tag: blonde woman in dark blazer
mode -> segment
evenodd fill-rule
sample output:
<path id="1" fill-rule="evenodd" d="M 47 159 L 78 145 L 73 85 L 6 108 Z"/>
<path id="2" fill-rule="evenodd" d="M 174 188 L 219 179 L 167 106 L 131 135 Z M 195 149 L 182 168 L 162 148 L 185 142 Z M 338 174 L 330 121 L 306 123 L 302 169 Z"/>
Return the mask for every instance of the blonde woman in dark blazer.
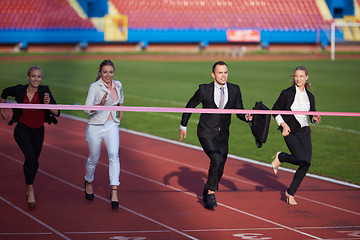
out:
<path id="1" fill-rule="evenodd" d="M 306 115 L 280 115 L 273 115 L 277 123 L 291 154 L 283 152 L 277 152 L 272 163 L 271 163 L 274 173 L 277 174 L 278 169 L 282 162 L 287 162 L 299 166 L 293 178 L 293 180 L 290 186 L 285 193 L 288 205 L 297 205 L 297 203 L 294 196 L 304 177 L 309 169 L 312 155 L 311 132 Z M 282 91 L 279 97 L 271 110 L 311 111 L 315 111 L 315 100 L 313 94 L 308 91 L 309 87 L 308 78 L 309 78 L 307 69 L 302 66 L 298 66 L 294 71 L 294 77 L 293 86 Z M 310 119 L 312 123 L 319 123 L 322 118 L 318 115 L 309 115 Z"/>

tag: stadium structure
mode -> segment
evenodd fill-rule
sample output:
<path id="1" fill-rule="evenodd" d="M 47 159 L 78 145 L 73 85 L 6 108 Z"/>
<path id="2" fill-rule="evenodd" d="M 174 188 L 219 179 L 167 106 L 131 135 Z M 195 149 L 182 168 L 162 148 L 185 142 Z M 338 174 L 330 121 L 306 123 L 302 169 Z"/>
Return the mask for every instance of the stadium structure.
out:
<path id="1" fill-rule="evenodd" d="M 275 48 L 280 45 L 293 47 L 298 46 L 314 46 L 322 48 L 329 48 L 332 38 L 337 43 L 351 43 L 356 46 L 360 41 L 360 0 L 0 0 L 0 52 L 13 52 L 24 51 L 33 52 L 43 50 L 47 48 L 53 51 L 58 48 L 62 51 L 114 51 L 174 51 L 179 48 L 194 52 L 214 49 L 231 48 L 239 46 L 253 47 L 259 49 Z"/>

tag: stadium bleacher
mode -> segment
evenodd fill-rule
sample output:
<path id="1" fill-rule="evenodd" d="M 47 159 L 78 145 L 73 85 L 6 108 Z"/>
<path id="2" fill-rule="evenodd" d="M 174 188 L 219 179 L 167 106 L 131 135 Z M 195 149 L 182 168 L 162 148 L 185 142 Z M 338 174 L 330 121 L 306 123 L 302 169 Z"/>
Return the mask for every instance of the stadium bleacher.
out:
<path id="1" fill-rule="evenodd" d="M 228 28 L 256 28 L 268 30 L 274 29 L 289 30 L 294 30 L 298 29 L 305 30 L 320 28 L 329 28 L 331 23 L 323 19 L 314 0 L 256 0 L 218 1 L 180 0 L 153 0 L 149 1 L 131 0 L 127 1 L 115 0 L 111 0 L 118 10 L 120 12 L 127 15 L 129 19 L 129 28 L 145 28 L 166 29 L 189 28 L 201 29 L 206 28 L 217 28 L 221 29 Z"/>
<path id="2" fill-rule="evenodd" d="M 2 0 L 0 3 L 0 29 L 7 30 L 32 30 L 55 29 L 95 29 L 93 25 L 89 19 L 82 19 L 70 5 L 66 0 L 58 0 L 54 1 L 42 0 Z"/>
<path id="3" fill-rule="evenodd" d="M 324 17 L 318 6 L 318 0 L 171 0 L 108 0 L 109 7 L 114 7 L 116 13 L 125 14 L 128 18 L 128 34 L 127 43 L 138 43 L 142 46 L 147 46 L 151 43 L 198 43 L 202 46 L 207 46 L 211 43 L 228 43 L 228 30 L 244 30 L 248 29 L 258 31 L 261 38 L 260 44 L 265 47 L 272 43 L 309 44 L 321 44 L 326 47 L 330 41 L 330 27 L 333 20 Z M 0 44 L 20 44 L 26 47 L 29 43 L 42 44 L 51 43 L 75 43 L 85 47 L 90 43 L 106 43 L 104 29 L 100 29 L 90 18 L 82 17 L 70 4 L 68 0 L 0 0 Z M 337 39 L 343 38 L 342 33 L 337 31 Z M 326 0 L 322 0 L 326 8 Z M 360 4 L 360 0 L 353 0 Z M 77 0 L 84 2 L 89 0 Z"/>

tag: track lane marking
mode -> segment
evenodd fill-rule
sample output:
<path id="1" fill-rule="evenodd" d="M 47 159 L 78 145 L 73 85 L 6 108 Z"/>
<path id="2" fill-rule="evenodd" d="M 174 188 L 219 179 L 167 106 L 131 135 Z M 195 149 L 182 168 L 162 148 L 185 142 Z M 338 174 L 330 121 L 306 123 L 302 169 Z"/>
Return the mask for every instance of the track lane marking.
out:
<path id="1" fill-rule="evenodd" d="M 153 230 L 143 231 L 139 230 L 141 231 L 100 231 L 94 232 L 96 231 L 87 232 L 81 231 L 83 232 L 66 232 L 66 234 L 121 234 L 138 233 L 168 233 L 172 231 L 168 230 Z"/>
<path id="2" fill-rule="evenodd" d="M 182 142 L 177 141 L 157 136 L 152 135 L 147 133 L 144 133 L 133 130 L 122 128 L 120 126 L 120 132 L 123 132 L 135 135 L 169 143 L 196 150 L 203 151 L 201 147 Z M 360 189 L 360 185 L 350 183 L 334 179 L 328 177 L 320 176 L 315 174 L 307 173 L 306 176 L 317 179 L 341 185 L 355 188 Z M 228 158 L 232 158 L 234 160 L 252 163 L 252 164 L 257 165 L 263 166 L 271 168 L 270 164 L 247 158 L 238 156 L 232 154 L 228 154 Z M 85 123 L 87 123 L 87 119 L 82 118 L 66 114 L 60 115 L 65 118 Z M 280 170 L 288 172 L 295 173 L 295 170 L 283 167 L 279 167 Z M 84 137 L 84 134 L 74 132 L 64 129 L 61 130 L 66 131 L 72 134 Z"/>
<path id="3" fill-rule="evenodd" d="M 194 165 L 184 163 L 164 157 L 159 156 L 155 154 L 145 152 L 141 150 L 135 150 L 127 147 L 121 146 L 119 147 L 122 148 L 139 153 L 152 157 L 156 158 L 169 162 L 177 164 L 181 166 L 185 166 L 205 172 L 207 172 L 207 170 L 199 167 L 193 166 Z M 360 213 L 356 212 L 346 209 L 338 207 L 328 204 L 314 200 L 297 195 L 297 197 L 314 203 L 339 210 L 350 213 L 355 215 L 359 215 L 360 217 Z M 257 186 L 258 184 L 240 179 L 235 177 L 229 176 L 224 174 L 223 177 L 239 182 L 240 182 L 254 186 Z M 265 186 L 262 188 L 267 189 L 273 191 L 277 191 L 285 194 L 285 192 L 280 191 L 276 189 Z"/>
<path id="4" fill-rule="evenodd" d="M 9 235 L 13 236 L 18 235 L 24 236 L 22 235 L 53 235 L 53 233 L 49 232 L 46 232 L 42 233 L 0 233 L 0 236 L 11 236 Z"/>
<path id="5" fill-rule="evenodd" d="M 0 200 L 1 200 L 10 206 L 18 211 L 44 227 L 48 229 L 52 232 L 64 239 L 69 240 L 71 240 L 71 238 L 69 238 L 52 227 L 35 217 L 18 207 L 17 206 L 6 199 L 4 197 L 0 196 Z M 8 156 L 0 152 L 0 154 L 6 157 Z"/>
<path id="6" fill-rule="evenodd" d="M 190 239 L 197 240 L 197 238 L 191 236 L 181 231 L 171 227 L 154 219 L 153 219 L 135 211 L 125 207 L 119 204 L 119 208 L 120 208 L 131 213 L 140 217 L 163 227 L 181 235 Z M 39 168 L 38 171 L 39 172 L 49 177 L 59 181 L 74 188 L 78 190 L 83 191 L 83 188 L 82 188 L 71 183 L 65 180 L 51 174 Z M 64 151 L 61 148 L 53 146 L 50 144 L 45 143 L 43 144 L 47 146 L 67 153 L 78 157 L 81 156 L 86 159 L 87 159 L 87 157 L 68 151 Z M 0 151 L 0 155 L 1 155 L 17 163 L 22 164 L 24 163 L 21 161 L 8 155 L 1 152 Z M 47 225 L 39 220 L 38 220 L 31 215 L 23 211 L 19 208 L 15 206 L 13 206 L 15 208 L 21 211 L 26 215 L 33 219 L 35 219 L 40 222 L 46 225 L 47 227 Z M 68 240 L 72 240 L 49 226 L 48 227 L 48 228 L 61 236 L 63 236 Z M 96 197 L 106 202 L 110 203 L 110 200 L 107 199 L 99 195 L 95 194 Z M 9 202 L 5 199 L 3 199 L 0 195 L 0 199 L 12 206 L 10 202 Z"/>
<path id="7" fill-rule="evenodd" d="M 241 210 L 222 203 L 218 202 L 218 205 L 234 211 L 257 219 L 283 228 L 306 236 L 315 239 L 323 239 L 316 236 L 300 231 L 282 224 L 266 219 L 261 217 Z M 151 182 L 164 187 L 169 188 L 196 198 L 202 198 L 202 197 L 192 193 L 186 192 L 178 188 L 164 184 L 155 180 L 148 178 L 126 170 L 120 170 L 123 172 L 138 178 Z M 80 156 L 84 159 L 87 159 L 87 157 L 76 153 L 74 153 L 68 150 L 63 150 L 62 148 L 54 146 L 50 144 L 47 144 L 47 146 L 70 154 L 74 156 Z M 108 164 L 100 162 L 98 164 L 108 167 Z M 106 199 L 99 196 L 99 197 L 108 202 L 110 202 L 110 201 Z M 81 190 L 83 190 L 82 187 Z"/>
<path id="8" fill-rule="evenodd" d="M 169 160 L 174 163 L 180 164 L 183 165 L 185 164 L 169 159 L 167 160 Z M 305 199 L 311 201 L 313 201 L 320 204 L 324 204 L 313 200 L 304 198 Z M 87 157 L 82 156 L 84 155 L 79 155 L 78 153 L 78 157 L 81 157 L 87 159 Z M 159 156 L 151 154 L 152 156 L 158 158 L 162 158 Z M 175 190 L 182 192 L 184 192 L 183 190 L 174 188 L 176 189 Z M 248 184 L 249 184 L 256 185 L 254 184 L 249 182 L 243 181 L 244 182 Z M 150 153 L 142 152 L 140 153 L 144 154 L 148 154 Z M 333 206 L 325 204 L 325 206 L 333 207 Z M 199 197 L 194 194 L 189 194 L 197 197 Z M 345 210 L 340 208 L 339 208 L 335 207 L 336 209 Z M 201 169 L 202 171 L 206 171 L 206 170 L 199 168 L 197 169 Z M 53 147 L 55 147 L 48 144 L 46 145 Z M 198 167 L 196 167 L 189 165 L 190 166 L 196 168 Z M 109 200 L 105 199 L 105 200 L 109 202 Z M 155 180 L 149 179 L 150 180 L 154 181 Z M 237 180 L 241 181 L 242 180 L 238 179 Z M 82 190 L 84 189 L 80 188 L 78 188 Z M 108 166 L 106 163 L 105 166 Z M 72 153 L 73 155 L 76 153 Z M 168 187 L 170 186 L 166 186 L 164 187 Z M 227 206 L 225 205 L 221 204 L 224 206 Z M 231 208 L 233 207 L 228 206 Z M 355 212 L 350 211 L 353 213 Z M 73 132 L 72 132 L 73 134 L 75 133 Z M 161 183 L 160 183 L 161 185 L 163 184 Z M 129 173 L 131 172 L 126 172 Z M 62 148 L 61 150 L 63 150 Z M 131 148 L 130 150 L 132 150 Z M 229 177 L 228 175 L 227 177 Z M 235 179 L 237 178 L 233 178 Z M 358 214 L 357 212 L 356 214 Z"/>

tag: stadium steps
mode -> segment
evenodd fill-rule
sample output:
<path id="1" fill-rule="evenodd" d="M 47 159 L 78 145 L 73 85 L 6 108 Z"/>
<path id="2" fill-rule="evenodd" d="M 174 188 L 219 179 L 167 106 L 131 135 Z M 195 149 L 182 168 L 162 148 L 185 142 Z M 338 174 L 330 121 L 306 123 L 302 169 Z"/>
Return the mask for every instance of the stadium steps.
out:
<path id="1" fill-rule="evenodd" d="M 360 41 L 360 27 L 353 27 L 345 26 L 343 32 L 344 30 L 344 40 L 347 41 Z M 355 16 L 345 16 L 343 21 L 346 23 L 354 23 L 358 22 L 355 20 L 357 20 Z"/>
<path id="2" fill-rule="evenodd" d="M 86 19 L 90 19 L 90 20 L 96 29 L 101 32 L 104 32 L 104 18 L 102 17 L 94 17 L 88 18 L 88 17 L 81 6 L 80 5 L 77 0 L 67 0 L 69 4 L 78 14 L 81 18 Z"/>
<path id="3" fill-rule="evenodd" d="M 88 18 L 86 14 L 83 10 L 82 8 L 77 1 L 78 0 L 66 0 L 69 4 L 78 14 L 82 19 L 86 19 Z"/>
<path id="4" fill-rule="evenodd" d="M 98 31 L 103 32 L 105 32 L 105 21 L 104 17 L 94 17 L 90 18 L 91 21 Z M 115 6 L 114 5 L 111 1 L 108 1 L 108 8 L 109 6 L 108 13 L 110 15 L 119 15 L 119 13 Z"/>
<path id="5" fill-rule="evenodd" d="M 327 5 L 325 1 L 326 0 L 316 0 L 316 4 L 324 20 L 331 21 L 333 20 L 333 18 Z"/>
<path id="6" fill-rule="evenodd" d="M 360 0 L 356 0 L 355 2 L 354 0 L 354 14 L 357 19 L 357 22 L 360 22 Z"/>

